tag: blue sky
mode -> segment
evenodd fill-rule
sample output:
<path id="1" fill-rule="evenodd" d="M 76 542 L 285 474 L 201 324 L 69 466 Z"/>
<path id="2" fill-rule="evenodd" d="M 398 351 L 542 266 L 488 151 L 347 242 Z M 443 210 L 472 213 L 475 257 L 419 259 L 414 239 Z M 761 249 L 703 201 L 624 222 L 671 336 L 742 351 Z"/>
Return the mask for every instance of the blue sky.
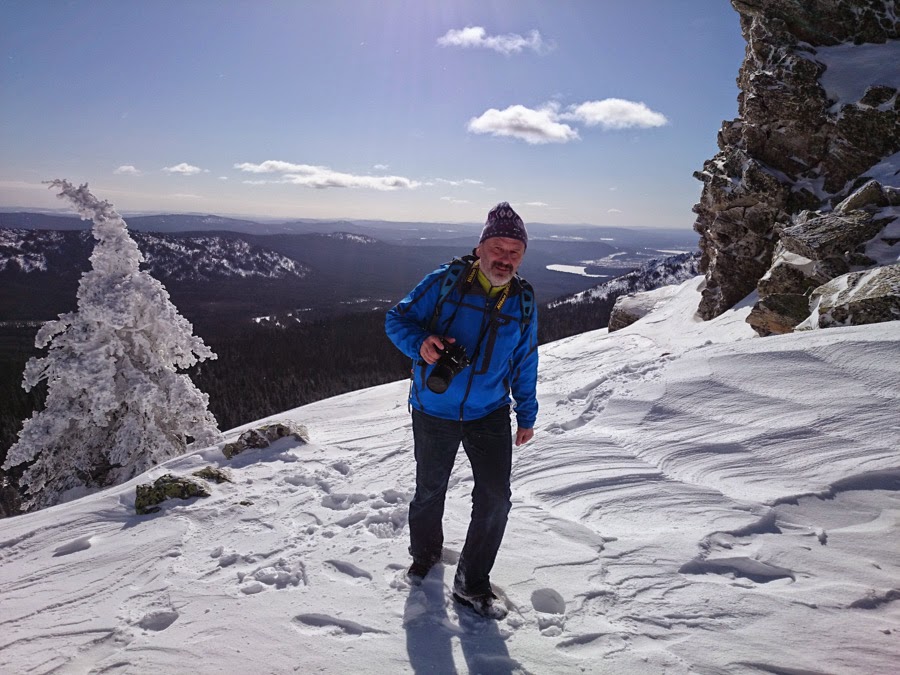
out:
<path id="1" fill-rule="evenodd" d="M 716 134 L 722 121 L 737 115 L 735 78 L 744 54 L 738 15 L 726 0 L 316 0 L 172 0 L 7 0 L 0 5 L 0 206 L 61 207 L 41 182 L 58 177 L 85 183 L 122 211 L 194 212 L 282 217 L 379 219 L 424 222 L 479 222 L 497 201 L 511 201 L 526 221 L 690 229 L 702 184 L 691 176 L 716 150 Z"/>

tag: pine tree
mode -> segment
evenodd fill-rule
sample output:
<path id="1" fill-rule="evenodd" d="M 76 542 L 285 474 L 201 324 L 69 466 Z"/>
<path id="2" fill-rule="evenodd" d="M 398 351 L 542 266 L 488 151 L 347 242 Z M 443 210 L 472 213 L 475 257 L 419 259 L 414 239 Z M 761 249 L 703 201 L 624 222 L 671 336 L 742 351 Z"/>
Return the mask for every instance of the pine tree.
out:
<path id="1" fill-rule="evenodd" d="M 97 200 L 85 184 L 77 188 L 66 180 L 54 180 L 49 185 L 60 190 L 59 197 L 70 200 L 84 220 L 93 220 L 93 236 L 97 240 L 91 258 L 92 269 L 81 276 L 77 296 L 77 309 L 43 325 L 35 338 L 36 347 L 49 349 L 46 357 L 30 359 L 25 368 L 22 386 L 28 391 L 44 379 L 48 385 L 46 407 L 25 421 L 17 442 L 10 449 L 3 469 L 30 462 L 19 484 L 24 490 L 23 509 L 32 510 L 68 500 L 95 489 L 124 482 L 156 464 L 184 452 L 188 443 L 210 444 L 220 440 L 215 418 L 208 410 L 208 396 L 197 389 L 187 375 L 176 371 L 217 356 L 196 336 L 190 323 L 178 313 L 162 283 L 138 268 L 143 258 L 125 223 L 109 202 Z"/>

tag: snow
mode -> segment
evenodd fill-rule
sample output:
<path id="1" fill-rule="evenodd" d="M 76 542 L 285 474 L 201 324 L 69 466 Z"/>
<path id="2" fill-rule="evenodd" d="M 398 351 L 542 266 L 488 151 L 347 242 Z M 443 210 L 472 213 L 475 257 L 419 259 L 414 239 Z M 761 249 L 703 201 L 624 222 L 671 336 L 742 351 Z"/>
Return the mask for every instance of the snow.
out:
<path id="1" fill-rule="evenodd" d="M 26 273 L 35 272 L 47 272 L 48 264 L 46 253 L 50 250 L 58 249 L 63 240 L 63 234 L 59 232 L 47 232 L 45 236 L 45 244 L 43 248 L 34 246 L 28 241 L 31 231 L 20 229 L 0 228 L 0 272 L 10 268 L 13 263 L 22 271 Z"/>
<path id="2" fill-rule="evenodd" d="M 615 308 L 618 311 L 624 311 L 631 317 L 643 317 L 669 301 L 678 290 L 678 286 L 663 286 L 654 290 L 620 296 L 616 299 Z"/>
<path id="3" fill-rule="evenodd" d="M 865 172 L 863 175 L 874 179 L 884 186 L 891 186 L 900 188 L 900 151 L 884 158 L 878 163 Z"/>
<path id="4" fill-rule="evenodd" d="M 820 76 L 820 82 L 830 100 L 836 101 L 829 111 L 836 112 L 845 105 L 859 102 L 868 87 L 874 85 L 885 85 L 900 89 L 900 69 L 897 64 L 900 63 L 900 40 L 889 40 L 882 44 L 871 44 L 857 45 L 848 43 L 827 47 L 816 47 L 815 59 L 826 66 L 826 71 Z"/>
<path id="5" fill-rule="evenodd" d="M 877 210 L 873 215 L 877 219 L 884 219 L 893 218 L 878 235 L 866 244 L 865 254 L 879 265 L 890 265 L 900 262 L 900 246 L 896 246 L 900 238 L 900 206 L 888 206 Z"/>
<path id="6" fill-rule="evenodd" d="M 0 672 L 125 673 L 137 672 L 362 673 L 893 673 L 900 658 L 900 415 L 900 321 L 758 338 L 745 322 L 750 300 L 708 323 L 694 316 L 703 279 L 681 283 L 670 300 L 636 323 L 613 334 L 596 331 L 542 346 L 539 391 L 541 410 L 534 440 L 515 450 L 511 520 L 491 579 L 511 613 L 500 623 L 480 619 L 453 605 L 448 592 L 468 521 L 472 475 L 461 452 L 448 493 L 444 558 L 420 586 L 409 587 L 402 573 L 408 564 L 406 515 L 415 477 L 406 380 L 362 390 L 275 415 L 308 427 L 310 444 L 288 439 L 226 459 L 217 445 L 169 460 L 131 482 L 66 504 L 0 522 Z M 168 502 L 157 515 L 134 515 L 134 487 L 168 472 L 184 475 L 210 464 L 228 468 L 234 482 L 211 486 L 211 498 Z"/>
<path id="7" fill-rule="evenodd" d="M 553 264 L 545 266 L 547 270 L 580 275 L 581 276 L 603 278 L 609 278 L 610 275 L 604 275 L 590 274 L 586 272 L 587 267 L 583 265 L 582 266 L 561 264 Z"/>

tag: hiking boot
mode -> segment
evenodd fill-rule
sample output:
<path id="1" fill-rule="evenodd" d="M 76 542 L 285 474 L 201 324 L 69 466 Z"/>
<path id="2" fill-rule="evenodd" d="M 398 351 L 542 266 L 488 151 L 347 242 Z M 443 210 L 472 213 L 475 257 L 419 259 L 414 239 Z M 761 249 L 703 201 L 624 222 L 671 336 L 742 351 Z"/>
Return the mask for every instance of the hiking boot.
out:
<path id="1" fill-rule="evenodd" d="M 430 561 L 414 560 L 407 572 L 407 577 L 410 581 L 412 583 L 417 585 L 422 583 L 423 580 L 435 563 Z"/>
<path id="2" fill-rule="evenodd" d="M 498 598 L 493 592 L 482 594 L 470 594 L 458 588 L 454 588 L 453 595 L 454 600 L 460 604 L 470 608 L 476 613 L 483 617 L 491 619 L 498 620 L 505 618 L 508 613 L 508 609 Z"/>

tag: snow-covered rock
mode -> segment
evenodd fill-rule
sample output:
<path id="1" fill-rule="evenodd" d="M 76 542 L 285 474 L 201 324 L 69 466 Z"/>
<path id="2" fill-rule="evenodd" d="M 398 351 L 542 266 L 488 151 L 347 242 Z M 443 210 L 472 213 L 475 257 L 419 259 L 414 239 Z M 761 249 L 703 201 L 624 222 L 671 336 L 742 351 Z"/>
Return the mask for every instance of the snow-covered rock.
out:
<path id="1" fill-rule="evenodd" d="M 718 138 L 720 152 L 695 175 L 705 184 L 696 211 L 695 230 L 700 234 L 701 268 L 708 279 L 698 311 L 706 320 L 719 314 L 747 296 L 769 273 L 770 264 L 787 234 L 795 245 L 803 232 L 827 222 L 830 228 L 866 219 L 858 210 L 873 202 L 869 194 L 892 195 L 900 185 L 897 169 L 900 146 L 900 23 L 893 0 L 838 2 L 831 0 L 731 0 L 739 15 L 748 50 L 739 73 L 739 119 L 724 122 Z M 760 305 L 749 320 L 765 335 L 772 325 L 773 308 L 796 304 L 796 298 L 768 299 L 765 285 L 759 286 Z M 860 260 L 821 266 L 817 285 L 870 264 Z M 875 228 L 865 239 L 872 239 L 887 222 L 869 218 L 867 223 Z M 846 258 L 856 252 L 852 246 L 832 256 L 822 253 L 820 259 Z M 787 295 L 803 295 L 804 280 L 797 287 L 785 289 Z M 847 200 L 870 179 L 878 180 L 881 190 L 871 185 Z M 781 315 L 778 320 L 790 329 L 791 316 Z M 779 275 L 782 286 L 798 275 Z M 840 216 L 831 215 L 841 201 L 844 209 Z M 807 249 L 800 254 L 816 259 Z"/>

